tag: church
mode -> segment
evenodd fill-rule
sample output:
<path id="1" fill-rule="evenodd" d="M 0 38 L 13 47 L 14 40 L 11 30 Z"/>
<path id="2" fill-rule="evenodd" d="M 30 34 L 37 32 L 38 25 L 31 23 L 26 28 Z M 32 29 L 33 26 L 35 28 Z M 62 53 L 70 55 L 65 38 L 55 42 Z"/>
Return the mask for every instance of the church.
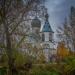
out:
<path id="1" fill-rule="evenodd" d="M 54 46 L 54 42 L 53 37 L 54 33 L 52 29 L 48 20 L 49 20 L 49 16 L 47 12 L 45 15 L 45 19 L 44 24 L 41 31 L 40 31 L 42 24 L 41 26 L 41 22 L 37 16 L 32 20 L 31 25 L 32 31 L 30 32 L 28 38 L 27 36 L 28 43 L 31 43 L 34 47 L 34 45 L 38 46 L 36 45 L 41 45 L 43 47 L 43 51 L 47 62 L 50 61 L 55 60 L 56 49 L 55 51 Z"/>

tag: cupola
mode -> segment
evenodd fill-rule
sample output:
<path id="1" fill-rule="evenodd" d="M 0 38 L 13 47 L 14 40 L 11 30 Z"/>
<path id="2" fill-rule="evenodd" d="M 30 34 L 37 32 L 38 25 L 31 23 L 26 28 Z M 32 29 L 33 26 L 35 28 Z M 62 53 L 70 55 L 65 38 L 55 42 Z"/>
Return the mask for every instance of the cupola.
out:
<path id="1" fill-rule="evenodd" d="M 31 24 L 33 29 L 35 27 L 36 27 L 40 28 L 41 26 L 41 22 L 38 18 L 37 16 L 32 20 Z"/>

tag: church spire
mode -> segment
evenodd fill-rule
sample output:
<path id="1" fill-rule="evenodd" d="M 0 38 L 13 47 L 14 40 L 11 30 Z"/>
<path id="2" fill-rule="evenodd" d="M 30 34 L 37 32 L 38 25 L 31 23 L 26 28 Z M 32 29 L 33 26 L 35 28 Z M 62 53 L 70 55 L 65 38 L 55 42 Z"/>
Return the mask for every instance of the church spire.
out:
<path id="1" fill-rule="evenodd" d="M 48 21 L 49 16 L 47 12 L 45 16 L 46 21 Z"/>
<path id="2" fill-rule="evenodd" d="M 53 32 L 53 31 L 49 23 L 49 20 L 48 22 L 49 16 L 47 12 L 46 11 L 45 19 L 45 23 L 43 27 L 42 32 Z"/>

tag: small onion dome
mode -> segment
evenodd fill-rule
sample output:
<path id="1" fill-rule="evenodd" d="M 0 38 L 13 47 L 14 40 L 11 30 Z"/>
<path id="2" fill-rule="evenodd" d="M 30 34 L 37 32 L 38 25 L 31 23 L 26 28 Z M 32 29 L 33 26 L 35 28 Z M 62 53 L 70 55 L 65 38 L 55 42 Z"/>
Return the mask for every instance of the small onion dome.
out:
<path id="1" fill-rule="evenodd" d="M 31 23 L 32 27 L 39 27 L 40 29 L 41 25 L 41 22 L 36 16 L 32 21 Z"/>

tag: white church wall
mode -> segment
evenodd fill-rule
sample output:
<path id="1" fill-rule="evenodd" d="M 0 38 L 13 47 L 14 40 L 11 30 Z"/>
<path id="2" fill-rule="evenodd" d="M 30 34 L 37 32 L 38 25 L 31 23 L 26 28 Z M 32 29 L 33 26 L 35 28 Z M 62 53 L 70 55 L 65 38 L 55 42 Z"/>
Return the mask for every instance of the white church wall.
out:
<path id="1" fill-rule="evenodd" d="M 44 52 L 47 63 L 49 60 L 49 49 L 44 49 Z"/>
<path id="2" fill-rule="evenodd" d="M 45 41 L 49 41 L 49 32 L 44 32 L 45 37 Z"/>

